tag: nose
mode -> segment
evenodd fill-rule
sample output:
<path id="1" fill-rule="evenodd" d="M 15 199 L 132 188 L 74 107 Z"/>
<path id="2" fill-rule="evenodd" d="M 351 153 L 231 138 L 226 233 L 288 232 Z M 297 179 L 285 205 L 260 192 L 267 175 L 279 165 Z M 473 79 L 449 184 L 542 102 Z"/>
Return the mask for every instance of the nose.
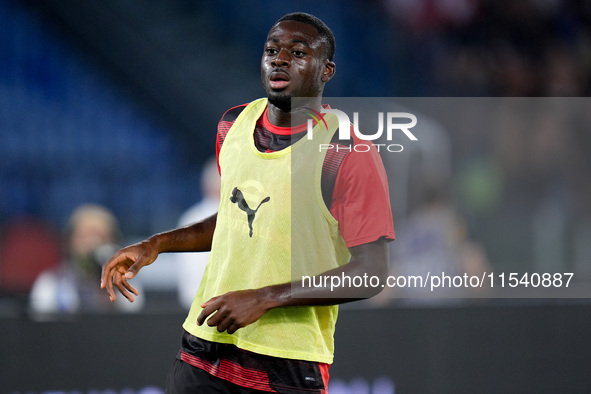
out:
<path id="1" fill-rule="evenodd" d="M 271 64 L 272 66 L 277 67 L 288 67 L 290 64 L 290 56 L 288 51 L 284 49 L 281 49 L 277 54 L 273 60 L 272 58 Z"/>

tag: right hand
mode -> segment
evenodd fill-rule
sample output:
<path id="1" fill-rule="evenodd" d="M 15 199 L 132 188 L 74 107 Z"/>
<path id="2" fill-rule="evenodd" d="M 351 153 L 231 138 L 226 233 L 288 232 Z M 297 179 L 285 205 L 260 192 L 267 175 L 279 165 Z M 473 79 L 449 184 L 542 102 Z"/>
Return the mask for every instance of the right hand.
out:
<path id="1" fill-rule="evenodd" d="M 139 295 L 138 291 L 127 281 L 136 276 L 140 269 L 152 263 L 158 257 L 158 251 L 154 244 L 148 240 L 135 244 L 131 245 L 120 250 L 102 266 L 101 289 L 106 289 L 110 300 L 114 303 L 116 297 L 113 287 L 114 284 L 121 294 L 132 303 L 135 297 L 131 294 Z"/>

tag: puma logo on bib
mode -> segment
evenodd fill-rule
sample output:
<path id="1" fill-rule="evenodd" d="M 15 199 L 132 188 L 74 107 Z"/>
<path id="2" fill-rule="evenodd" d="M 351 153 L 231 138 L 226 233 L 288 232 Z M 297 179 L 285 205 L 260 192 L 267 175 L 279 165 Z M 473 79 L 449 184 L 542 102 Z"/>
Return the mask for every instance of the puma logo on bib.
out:
<path id="1" fill-rule="evenodd" d="M 242 192 L 236 187 L 232 190 L 232 195 L 230 199 L 231 203 L 236 203 L 238 207 L 246 213 L 249 227 L 249 236 L 252 237 L 253 233 L 253 223 L 256 214 L 261 205 L 269 201 L 270 197 L 264 198 L 258 205 L 256 209 L 251 209 L 245 199 Z"/>

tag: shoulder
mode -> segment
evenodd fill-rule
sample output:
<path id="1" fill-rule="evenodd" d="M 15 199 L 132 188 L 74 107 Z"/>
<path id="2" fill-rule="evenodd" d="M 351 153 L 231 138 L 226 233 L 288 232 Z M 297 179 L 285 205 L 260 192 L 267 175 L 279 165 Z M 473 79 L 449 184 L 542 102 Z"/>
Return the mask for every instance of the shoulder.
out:
<path id="1" fill-rule="evenodd" d="M 385 177 L 385 171 L 379 150 L 380 146 L 374 144 L 370 141 L 363 140 L 357 137 L 351 128 L 351 132 L 347 140 L 340 139 L 338 132 L 334 134 L 327 152 L 327 160 L 330 162 L 338 162 L 339 177 L 344 177 L 340 174 L 348 175 L 355 174 L 358 179 L 355 181 L 369 181 L 371 177 L 366 179 L 367 174 L 373 175 L 377 173 L 381 177 Z"/>
<path id="2" fill-rule="evenodd" d="M 267 100 L 266 98 L 259 98 L 250 102 L 235 106 L 227 110 L 223 115 L 220 120 L 220 124 L 224 123 L 228 123 L 233 124 L 234 122 L 242 112 L 245 108 L 252 104 L 260 104 L 262 101 L 266 106 Z"/>
<path id="3" fill-rule="evenodd" d="M 231 108 L 226 111 L 218 123 L 217 132 L 217 152 L 219 155 L 219 150 L 224 140 L 230 129 L 240 114 L 248 105 L 248 103 L 237 106 Z"/>
<path id="4" fill-rule="evenodd" d="M 223 115 L 220 120 L 220 123 L 224 122 L 225 123 L 233 123 L 244 109 L 248 106 L 248 102 L 231 108 L 226 111 Z"/>

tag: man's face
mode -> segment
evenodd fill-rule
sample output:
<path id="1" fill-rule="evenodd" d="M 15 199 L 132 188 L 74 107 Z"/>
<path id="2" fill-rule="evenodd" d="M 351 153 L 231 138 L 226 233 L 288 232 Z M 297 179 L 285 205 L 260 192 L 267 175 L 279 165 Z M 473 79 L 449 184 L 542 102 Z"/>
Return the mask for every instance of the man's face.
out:
<path id="1" fill-rule="evenodd" d="M 328 81 L 334 73 L 334 63 L 326 58 L 325 43 L 318 35 L 316 28 L 304 23 L 293 21 L 283 21 L 278 23 L 270 30 L 264 48 L 261 64 L 261 73 L 262 83 L 270 103 L 287 112 L 290 108 L 290 97 L 317 97 L 322 94 L 324 83 Z"/>

